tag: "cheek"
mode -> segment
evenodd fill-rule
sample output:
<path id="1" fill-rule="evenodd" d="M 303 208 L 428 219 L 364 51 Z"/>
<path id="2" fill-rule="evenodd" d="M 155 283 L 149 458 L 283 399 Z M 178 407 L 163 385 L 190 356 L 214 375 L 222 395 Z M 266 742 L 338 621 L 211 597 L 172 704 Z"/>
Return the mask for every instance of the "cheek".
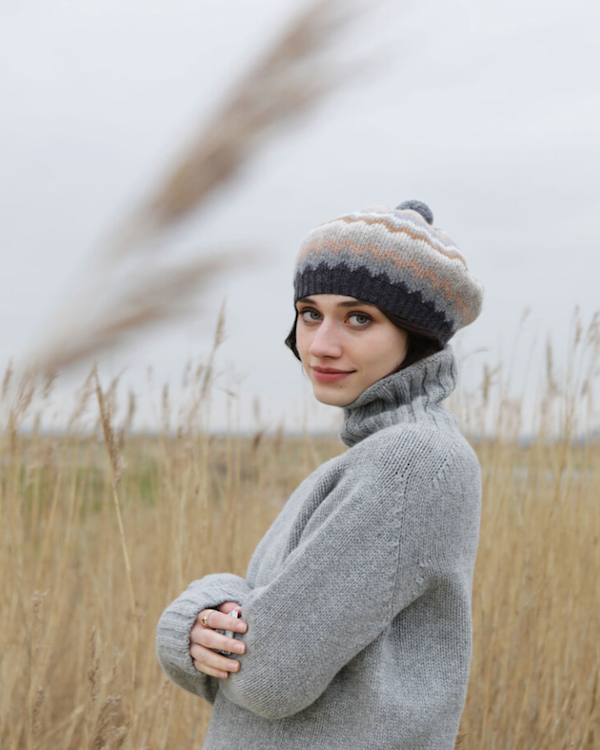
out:
<path id="1" fill-rule="evenodd" d="M 388 335 L 380 328 L 371 330 L 369 337 L 365 336 L 359 343 L 364 350 L 370 353 L 382 355 L 390 351 L 391 343 Z"/>
<path id="2" fill-rule="evenodd" d="M 302 326 L 297 324 L 296 329 L 296 345 L 298 350 L 301 355 L 308 345 L 308 341 L 306 333 Z"/>
<path id="3" fill-rule="evenodd" d="M 388 362 L 393 361 L 395 362 L 402 350 L 403 346 L 403 341 L 396 336 L 394 332 L 382 328 L 372 333 L 374 334 L 363 342 L 361 347 L 366 356 L 371 357 L 375 367 L 386 367 Z"/>

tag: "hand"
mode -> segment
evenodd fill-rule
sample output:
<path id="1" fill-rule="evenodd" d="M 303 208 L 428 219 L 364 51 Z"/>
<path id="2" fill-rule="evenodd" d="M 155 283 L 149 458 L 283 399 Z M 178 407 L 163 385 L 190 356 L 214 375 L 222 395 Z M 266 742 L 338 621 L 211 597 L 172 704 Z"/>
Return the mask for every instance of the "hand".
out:
<path id="1" fill-rule="evenodd" d="M 241 613 L 241 606 L 237 602 L 227 601 L 220 605 L 217 609 L 209 610 L 208 625 L 203 626 L 201 619 L 206 610 L 199 612 L 190 634 L 191 640 L 190 652 L 194 665 L 197 670 L 214 677 L 227 678 L 230 671 L 238 671 L 242 665 L 236 660 L 217 653 L 213 649 L 218 649 L 239 653 L 246 653 L 246 643 L 215 632 L 215 628 L 243 633 L 247 631 L 247 623 L 241 619 L 232 618 L 227 614 L 238 607 Z"/>

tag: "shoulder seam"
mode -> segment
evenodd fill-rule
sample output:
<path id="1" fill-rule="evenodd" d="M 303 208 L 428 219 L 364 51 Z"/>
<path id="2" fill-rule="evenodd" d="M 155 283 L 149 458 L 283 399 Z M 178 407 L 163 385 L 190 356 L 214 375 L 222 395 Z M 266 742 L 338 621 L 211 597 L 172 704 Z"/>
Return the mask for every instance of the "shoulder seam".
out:
<path id="1" fill-rule="evenodd" d="M 442 462 L 435 472 L 431 480 L 433 483 L 437 483 L 441 473 L 442 473 L 453 455 L 455 455 L 458 448 L 458 441 L 454 440 L 448 440 L 449 449 Z M 396 560 L 393 579 L 393 585 L 390 594 L 390 611 L 393 605 L 393 598 L 398 582 L 401 559 L 401 553 L 400 534 L 397 541 Z M 411 585 L 414 590 L 422 581 L 421 575 L 419 571 L 415 570 L 412 578 Z M 402 523 L 398 523 L 399 531 L 402 527 Z M 418 566 L 423 567 L 419 561 Z M 400 506 L 397 513 L 401 512 Z"/>

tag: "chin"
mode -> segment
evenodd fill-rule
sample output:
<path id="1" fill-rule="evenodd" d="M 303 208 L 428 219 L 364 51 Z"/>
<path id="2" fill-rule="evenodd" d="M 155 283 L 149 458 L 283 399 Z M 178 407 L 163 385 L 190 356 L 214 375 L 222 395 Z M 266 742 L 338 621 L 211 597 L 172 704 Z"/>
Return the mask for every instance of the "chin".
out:
<path id="1" fill-rule="evenodd" d="M 315 398 L 320 402 L 327 405 L 342 407 L 352 402 L 357 397 L 352 394 L 345 393 L 340 391 L 327 393 L 327 392 L 318 391 L 315 387 L 313 391 Z"/>

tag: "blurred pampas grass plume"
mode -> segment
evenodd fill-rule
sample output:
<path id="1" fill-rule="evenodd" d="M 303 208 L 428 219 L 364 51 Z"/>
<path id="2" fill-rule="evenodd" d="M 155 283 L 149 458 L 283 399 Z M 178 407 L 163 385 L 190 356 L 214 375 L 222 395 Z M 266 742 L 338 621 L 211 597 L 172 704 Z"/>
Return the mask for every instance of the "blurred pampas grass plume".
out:
<path id="1" fill-rule="evenodd" d="M 223 97 L 223 102 L 165 173 L 165 178 L 113 232 L 91 259 L 83 278 L 69 288 L 69 297 L 58 314 L 51 318 L 46 331 L 24 356 L 24 364 L 47 377 L 115 347 L 155 326 L 195 312 L 198 302 L 230 269 L 260 263 L 262 254 L 256 247 L 213 248 L 184 263 L 175 263 L 169 253 L 169 236 L 193 214 L 197 214 L 217 191 L 231 186 L 241 169 L 284 124 L 292 124 L 343 83 L 364 74 L 372 67 L 373 59 L 335 64 L 330 53 L 333 40 L 348 24 L 361 16 L 365 3 L 321 0 L 307 6 Z"/>

